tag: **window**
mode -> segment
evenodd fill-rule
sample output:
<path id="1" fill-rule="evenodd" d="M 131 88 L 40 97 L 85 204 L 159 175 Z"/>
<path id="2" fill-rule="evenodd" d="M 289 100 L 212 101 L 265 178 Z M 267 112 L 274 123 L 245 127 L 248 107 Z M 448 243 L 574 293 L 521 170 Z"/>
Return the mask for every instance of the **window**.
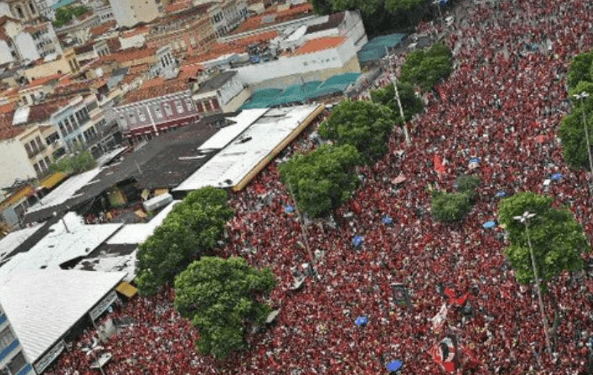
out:
<path id="1" fill-rule="evenodd" d="M 181 101 L 176 101 L 175 103 L 176 109 L 179 114 L 183 113 L 184 111 Z"/>
<path id="2" fill-rule="evenodd" d="M 146 117 L 145 113 L 141 110 L 138 110 L 137 113 L 140 121 L 142 122 L 146 121 Z"/>
<path id="3" fill-rule="evenodd" d="M 24 145 L 28 155 L 31 156 L 33 153 L 31 147 L 29 143 L 28 143 Z"/>
<path id="4" fill-rule="evenodd" d="M 0 333 L 0 350 L 3 350 L 15 340 L 15 337 L 13 333 L 10 328 L 11 327 L 7 327 L 1 332 Z"/>
<path id="5" fill-rule="evenodd" d="M 163 105 L 165 113 L 167 116 L 171 116 L 172 114 L 172 110 L 169 104 L 167 103 L 163 104 Z"/>
<path id="6" fill-rule="evenodd" d="M 17 374 L 27 363 L 25 359 L 23 352 L 19 352 L 11 361 L 8 365 L 9 371 L 13 374 Z"/>
<path id="7" fill-rule="evenodd" d="M 186 102 L 186 106 L 188 109 L 189 111 L 194 110 L 194 104 L 192 99 L 187 99 Z"/>
<path id="8" fill-rule="evenodd" d="M 129 120 L 131 124 L 135 124 L 136 122 L 135 116 L 133 112 L 131 112 L 127 115 L 129 116 Z"/>
<path id="9" fill-rule="evenodd" d="M 66 127 L 67 134 L 71 133 L 73 129 L 72 128 L 70 124 L 70 123 L 67 118 L 65 120 L 64 118 L 65 129 Z"/>
<path id="10" fill-rule="evenodd" d="M 163 116 L 162 112 L 160 107 L 156 106 L 155 108 L 154 106 L 154 111 L 156 115 L 157 118 L 162 118 Z"/>
<path id="11" fill-rule="evenodd" d="M 37 145 L 36 145 L 34 140 L 33 140 L 29 143 L 31 148 L 34 154 L 35 152 L 35 155 L 38 151 Z"/>
<path id="12" fill-rule="evenodd" d="M 59 122 L 58 125 L 59 128 L 61 133 L 65 136 L 66 135 L 66 131 L 63 123 L 61 122 Z"/>
<path id="13" fill-rule="evenodd" d="M 46 164 L 47 164 L 48 168 L 51 164 L 51 161 L 49 157 L 47 155 L 44 159 Z"/>
<path id="14" fill-rule="evenodd" d="M 78 124 L 75 120 L 74 115 L 70 115 L 70 120 L 74 129 L 78 128 Z"/>
<path id="15" fill-rule="evenodd" d="M 35 170 L 35 171 L 38 175 L 42 173 L 41 172 L 39 165 L 36 163 L 34 164 L 33 165 L 33 166 Z"/>
<path id="16" fill-rule="evenodd" d="M 44 160 L 40 160 L 39 163 L 40 168 L 45 172 L 47 171 L 47 167 L 45 162 Z"/>

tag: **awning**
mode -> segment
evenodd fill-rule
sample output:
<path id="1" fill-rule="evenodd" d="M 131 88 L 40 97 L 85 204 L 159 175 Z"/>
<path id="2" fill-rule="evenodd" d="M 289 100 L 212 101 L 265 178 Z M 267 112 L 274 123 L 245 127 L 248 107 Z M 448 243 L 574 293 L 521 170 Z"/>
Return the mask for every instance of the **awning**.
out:
<path id="1" fill-rule="evenodd" d="M 39 187 L 43 187 L 49 189 L 53 187 L 58 183 L 60 182 L 68 176 L 66 173 L 61 172 L 57 172 L 49 176 L 44 179 L 39 183 Z"/>
<path id="2" fill-rule="evenodd" d="M 137 293 L 137 289 L 133 286 L 126 282 L 122 282 L 116 289 L 116 291 L 124 295 L 129 298 L 131 298 Z"/>
<path id="3" fill-rule="evenodd" d="M 35 192 L 34 188 L 30 185 L 26 185 L 18 190 L 18 191 L 0 203 L 0 211 L 2 211 L 11 205 L 21 203 L 22 199 L 27 198 L 33 196 Z"/>

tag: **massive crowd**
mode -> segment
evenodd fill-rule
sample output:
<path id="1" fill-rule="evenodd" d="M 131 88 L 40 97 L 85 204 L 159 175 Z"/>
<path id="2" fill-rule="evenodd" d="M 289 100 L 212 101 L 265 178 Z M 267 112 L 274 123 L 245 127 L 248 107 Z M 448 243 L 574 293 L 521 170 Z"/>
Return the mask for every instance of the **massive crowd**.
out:
<path id="1" fill-rule="evenodd" d="M 152 298 L 136 297 L 112 316 L 131 316 L 136 322 L 104 344 L 114 359 L 104 368 L 107 374 L 384 374 L 386 363 L 397 358 L 404 363 L 403 374 L 437 374 L 445 372 L 432 358 L 431 349 L 446 335 L 454 336 L 469 360 L 458 373 L 495 374 L 591 374 L 593 363 L 589 344 L 593 334 L 593 281 L 590 274 L 562 275 L 549 291 L 559 303 L 562 317 L 553 356 L 545 354 L 544 334 L 533 288 L 519 285 L 502 251 L 508 244 L 501 228 L 483 229 L 482 223 L 496 219 L 500 190 L 510 195 L 527 190 L 554 197 L 559 205 L 568 205 L 590 239 L 593 234 L 592 197 L 588 191 L 586 172 L 567 169 L 557 134 L 560 119 L 570 110 L 564 83 L 571 56 L 593 46 L 593 3 L 586 0 L 561 0 L 546 2 L 518 0 L 469 6 L 466 15 L 457 21 L 445 40 L 454 51 L 457 70 L 437 88 L 438 95 L 427 94 L 425 112 L 412 122 L 412 146 L 406 147 L 400 133 L 390 139 L 388 155 L 371 167 L 360 167 L 361 186 L 347 203 L 337 210 L 331 219 L 308 221 L 303 233 L 299 216 L 285 210 L 286 205 L 295 205 L 278 175 L 277 163 L 271 163 L 246 190 L 231 197 L 236 216 L 228 224 L 230 241 L 216 254 L 243 256 L 255 267 L 272 267 L 279 284 L 268 299 L 273 307 L 282 309 L 275 323 L 266 330 L 247 334 L 250 349 L 223 362 L 195 353 L 193 342 L 199 334 L 172 309 L 174 291 L 167 289 Z M 452 190 L 454 179 L 462 174 L 475 174 L 482 179 L 476 204 L 463 223 L 450 226 L 434 222 L 430 213 L 430 189 Z M 89 373 L 90 358 L 77 347 L 62 356 L 52 374 Z M 317 124 L 290 146 L 287 154 L 316 146 L 311 133 Z M 302 263 L 311 263 L 318 277 L 308 277 L 302 289 L 292 290 L 295 277 L 303 272 Z M 397 303 L 391 284 L 402 283 L 409 294 L 409 303 Z M 440 326 L 433 320 L 445 303 L 448 311 Z M 361 328 L 354 323 L 357 317 L 368 316 L 368 324 Z M 543 184 L 554 172 L 564 175 L 559 181 Z M 442 161 L 444 173 L 435 172 L 435 156 Z M 355 235 L 364 239 L 360 248 L 351 246 Z M 544 297 L 548 315 L 552 317 L 550 296 Z M 394 186 L 393 179 L 403 174 L 407 180 Z M 431 24 L 422 24 L 419 31 L 433 31 Z M 83 335 L 81 343 L 90 342 L 93 332 Z M 480 158 L 476 168 L 470 167 L 470 158 Z M 394 221 L 387 226 L 382 219 L 387 215 Z"/>

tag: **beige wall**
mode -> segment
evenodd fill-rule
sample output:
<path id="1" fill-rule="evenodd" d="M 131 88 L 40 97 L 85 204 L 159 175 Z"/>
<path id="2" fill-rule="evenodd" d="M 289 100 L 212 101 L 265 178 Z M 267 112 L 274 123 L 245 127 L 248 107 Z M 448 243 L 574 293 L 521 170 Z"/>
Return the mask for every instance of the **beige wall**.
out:
<path id="1" fill-rule="evenodd" d="M 225 105 L 222 108 L 225 113 L 229 112 L 233 112 L 239 109 L 245 102 L 251 96 L 252 92 L 250 88 L 245 88 L 237 95 L 233 98 Z"/>
<path id="2" fill-rule="evenodd" d="M 47 77 L 58 73 L 65 74 L 72 73 L 73 71 L 72 67 L 76 67 L 76 71 L 81 68 L 76 60 L 76 56 L 71 49 L 63 55 L 61 55 L 59 60 L 57 60 L 41 64 L 29 69 L 24 70 L 24 74 L 27 78 L 27 79 L 31 80 L 43 77 Z"/>

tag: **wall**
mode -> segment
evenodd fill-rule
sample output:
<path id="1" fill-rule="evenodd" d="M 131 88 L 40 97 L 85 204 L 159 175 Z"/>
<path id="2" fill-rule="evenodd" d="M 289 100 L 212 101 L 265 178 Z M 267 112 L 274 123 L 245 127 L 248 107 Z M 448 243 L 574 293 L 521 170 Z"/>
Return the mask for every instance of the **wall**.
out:
<path id="1" fill-rule="evenodd" d="M 9 62 L 13 62 L 16 60 L 11 56 L 12 51 L 10 47 L 8 45 L 6 41 L 2 40 L 0 40 L 0 64 L 4 64 Z"/>
<path id="2" fill-rule="evenodd" d="M 8 4 L 4 2 L 0 2 L 0 17 L 3 16 L 13 17 Z"/>
<path id="3" fill-rule="evenodd" d="M 37 50 L 36 44 L 32 37 L 29 33 L 21 32 L 15 39 L 15 43 L 20 55 L 23 60 L 35 61 L 39 59 L 40 56 Z"/>
<path id="4" fill-rule="evenodd" d="M 251 97 L 252 91 L 247 87 L 242 90 L 239 94 L 232 98 L 229 102 L 222 106 L 223 112 L 228 113 L 237 111 L 245 102 L 247 100 Z"/>
<path id="5" fill-rule="evenodd" d="M 239 78 L 244 84 L 254 85 L 288 76 L 301 75 L 313 72 L 328 70 L 339 70 L 354 57 L 356 57 L 356 48 L 352 40 L 347 40 L 336 49 L 329 49 L 302 55 L 295 55 L 287 57 L 282 57 L 278 60 L 265 63 L 253 64 L 238 68 L 237 70 Z M 352 71 L 361 72 L 359 67 Z"/>
<path id="6" fill-rule="evenodd" d="M 125 38 L 120 37 L 119 40 L 121 44 L 121 48 L 124 49 L 132 48 L 137 47 L 142 47 L 145 43 L 146 42 L 145 37 L 143 34 L 138 34 L 133 36 Z"/>
<path id="7" fill-rule="evenodd" d="M 158 8 L 155 0 L 110 0 L 109 2 L 113 11 L 114 17 L 118 26 L 127 27 L 131 27 L 141 22 L 150 22 L 159 16 Z"/>
<path id="8" fill-rule="evenodd" d="M 0 141 L 0 169 L 3 173 L 0 173 L 0 188 L 12 185 L 15 179 L 25 179 L 37 177 L 35 171 L 29 160 L 23 145 L 16 139 L 12 139 L 8 140 Z"/>

